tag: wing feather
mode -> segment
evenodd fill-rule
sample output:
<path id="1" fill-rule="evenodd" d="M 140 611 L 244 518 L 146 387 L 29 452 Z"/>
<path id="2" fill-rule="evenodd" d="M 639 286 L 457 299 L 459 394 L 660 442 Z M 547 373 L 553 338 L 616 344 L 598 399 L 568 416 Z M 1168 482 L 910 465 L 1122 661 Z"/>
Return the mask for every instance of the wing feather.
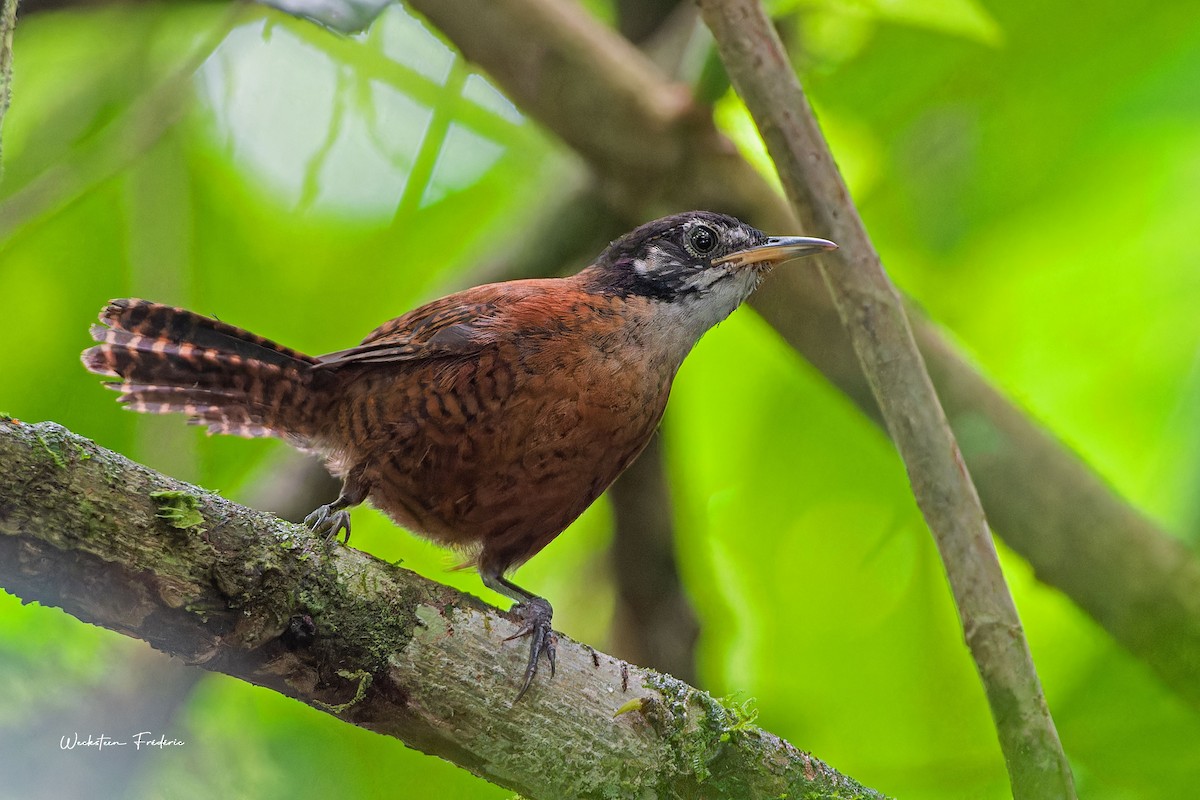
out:
<path id="1" fill-rule="evenodd" d="M 530 298 L 541 296 L 557 287 L 558 279 L 541 279 L 484 285 L 436 300 L 380 326 L 355 347 L 326 354 L 318 358 L 318 368 L 335 368 L 352 365 L 409 362 L 434 358 L 464 357 L 477 353 L 497 340 L 501 328 L 496 322 L 510 318 Z"/>

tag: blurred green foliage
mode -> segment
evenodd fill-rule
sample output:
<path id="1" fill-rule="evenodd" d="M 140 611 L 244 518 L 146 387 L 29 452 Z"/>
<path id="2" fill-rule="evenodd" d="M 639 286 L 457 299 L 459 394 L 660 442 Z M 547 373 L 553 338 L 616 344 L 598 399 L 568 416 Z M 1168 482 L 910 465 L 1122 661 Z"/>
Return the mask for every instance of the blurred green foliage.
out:
<path id="1" fill-rule="evenodd" d="M 438 294 L 469 284 L 504 255 L 568 168 L 568 156 L 416 20 L 393 6 L 365 34 L 343 39 L 276 12 L 214 5 L 145 6 L 30 14 L 17 30 L 15 100 L 4 127 L 5 181 L 0 187 L 0 283 L 8 300 L 0 410 L 28 420 L 52 419 L 161 470 L 237 497 L 274 474 L 284 447 L 274 442 L 207 438 L 177 420 L 126 415 L 77 363 L 90 321 L 109 297 L 140 295 L 209 313 L 312 353 L 347 347 L 378 323 Z M 1115 488 L 1181 536 L 1200 539 L 1200 256 L 1195 245 L 1196 187 L 1200 185 L 1200 10 L 1193 4 L 945 3 L 782 0 L 773 7 L 888 269 L 995 381 L 1081 453 Z M 904 798 L 1000 798 L 1008 794 L 1003 762 L 934 549 L 889 441 L 745 309 L 703 340 L 681 373 L 664 427 L 685 583 L 702 620 L 701 686 L 758 700 L 759 723 L 871 786 Z M 189 744 L 141 760 L 131 797 L 508 797 L 467 773 L 266 691 L 212 674 L 187 696 L 168 730 Z M 1200 719 L 1011 553 L 1001 553 L 1081 795 L 1097 798 L 1187 797 L 1200 782 Z M 0 765 L 0 770 L 83 770 L 82 753 L 58 751 L 59 728 L 118 681 L 145 646 L 0 593 L 0 740 L 34 739 L 33 761 Z M 601 648 L 608 644 L 612 588 L 605 555 L 611 516 L 602 502 L 518 574 L 522 583 L 554 600 L 558 629 Z M 355 512 L 355 546 L 498 602 L 470 572 L 447 572 L 454 559 L 365 509 Z M 752 154 L 758 144 L 735 98 L 719 101 L 719 121 Z M 611 21 L 607 2 L 588 5 Z"/>

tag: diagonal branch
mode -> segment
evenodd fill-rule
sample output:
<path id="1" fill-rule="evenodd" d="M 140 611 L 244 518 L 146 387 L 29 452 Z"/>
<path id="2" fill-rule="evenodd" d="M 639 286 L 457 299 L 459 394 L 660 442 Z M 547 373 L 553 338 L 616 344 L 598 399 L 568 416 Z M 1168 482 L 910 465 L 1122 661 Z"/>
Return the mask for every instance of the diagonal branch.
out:
<path id="1" fill-rule="evenodd" d="M 140 639 L 191 663 L 273 689 L 359 726 L 393 737 L 531 798 L 720 796 L 821 798 L 882 797 L 750 723 L 747 716 L 674 678 L 631 666 L 561 637 L 556 678 L 538 681 L 522 704 L 511 704 L 527 648 L 520 642 L 503 642 L 517 627 L 507 616 L 467 595 L 355 550 L 318 539 L 311 532 L 153 472 L 51 423 L 25 424 L 0 416 L 0 585 L 25 599 L 60 607 L 81 619 Z"/>
<path id="2" fill-rule="evenodd" d="M 890 433 L 905 463 L 913 493 L 938 546 L 967 642 L 986 691 L 1015 797 L 1074 798 L 1073 777 L 1051 717 L 1016 608 L 1003 575 L 980 500 L 917 347 L 898 291 L 888 278 L 852 202 L 800 84 L 760 0 L 701 0 L 701 10 L 732 80 L 754 118 L 777 168 L 785 190 L 804 228 L 823 231 L 841 244 L 839 252 L 821 257 L 820 267 Z"/>
<path id="3" fill-rule="evenodd" d="M 632 45 L 590 17 L 580 6 L 560 0 L 407 0 L 471 60 L 480 65 L 514 102 L 584 156 L 599 179 L 601 193 L 629 225 L 673 211 L 702 207 L 728 211 L 776 233 L 796 232 L 795 221 L 786 205 L 713 126 L 709 110 L 695 107 L 685 86 L 671 83 Z M 955 434 L 968 445 L 963 454 L 997 534 L 1031 563 L 1040 578 L 1062 590 L 1128 650 L 1146 662 L 1181 698 L 1200 709 L 1200 681 L 1194 680 L 1200 659 L 1200 558 L 1127 503 L 1061 442 L 990 385 L 963 359 L 930 322 L 913 313 L 913 332 Z M 783 270 L 750 300 L 753 306 L 790 343 L 872 418 L 882 419 L 827 289 L 816 270 Z"/>

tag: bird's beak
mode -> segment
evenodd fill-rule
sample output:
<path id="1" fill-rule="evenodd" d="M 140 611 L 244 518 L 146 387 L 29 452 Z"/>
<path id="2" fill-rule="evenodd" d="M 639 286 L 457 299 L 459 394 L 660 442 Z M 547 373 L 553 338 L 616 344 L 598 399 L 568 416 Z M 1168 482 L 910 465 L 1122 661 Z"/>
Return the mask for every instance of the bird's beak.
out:
<path id="1" fill-rule="evenodd" d="M 770 237 L 765 244 L 738 251 L 714 260 L 713 264 L 730 264 L 736 266 L 759 265 L 770 266 L 801 257 L 837 249 L 838 245 L 829 240 L 813 237 Z"/>

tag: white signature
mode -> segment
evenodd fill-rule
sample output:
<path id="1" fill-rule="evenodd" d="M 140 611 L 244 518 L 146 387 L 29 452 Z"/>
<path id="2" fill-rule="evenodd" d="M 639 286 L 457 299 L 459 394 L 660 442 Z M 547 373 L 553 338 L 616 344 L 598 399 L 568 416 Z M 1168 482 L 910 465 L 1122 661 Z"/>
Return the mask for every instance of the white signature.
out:
<path id="1" fill-rule="evenodd" d="M 83 739 L 78 732 L 60 737 L 60 750 L 73 750 L 77 748 L 92 748 L 102 752 L 104 748 L 125 747 L 132 743 L 136 750 L 140 751 L 143 747 L 163 749 L 167 747 L 184 746 L 185 742 L 181 740 L 167 738 L 165 734 L 156 736 L 153 732 L 146 731 L 133 734 L 127 742 L 105 735 L 97 735 L 89 734 Z"/>

